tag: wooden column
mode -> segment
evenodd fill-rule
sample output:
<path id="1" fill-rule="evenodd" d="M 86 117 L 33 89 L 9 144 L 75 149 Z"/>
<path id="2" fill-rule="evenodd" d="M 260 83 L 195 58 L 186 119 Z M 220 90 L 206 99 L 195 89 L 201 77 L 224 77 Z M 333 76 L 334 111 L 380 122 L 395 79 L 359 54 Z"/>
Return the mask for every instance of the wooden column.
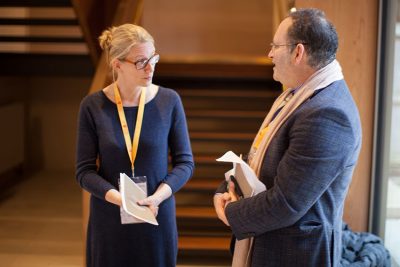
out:
<path id="1" fill-rule="evenodd" d="M 354 231 L 366 231 L 368 227 L 368 222 L 370 199 L 371 173 L 373 146 L 373 136 L 376 82 L 376 73 L 379 7 L 379 0 L 356 0 L 352 1 L 344 0 L 327 0 L 323 1 L 315 0 L 296 0 L 296 8 L 313 7 L 318 8 L 324 11 L 329 20 L 335 25 L 339 36 L 339 48 L 337 57 L 342 66 L 345 78 L 359 109 L 363 131 L 363 142 L 358 165 L 357 165 L 346 201 L 344 219 L 351 227 Z"/>

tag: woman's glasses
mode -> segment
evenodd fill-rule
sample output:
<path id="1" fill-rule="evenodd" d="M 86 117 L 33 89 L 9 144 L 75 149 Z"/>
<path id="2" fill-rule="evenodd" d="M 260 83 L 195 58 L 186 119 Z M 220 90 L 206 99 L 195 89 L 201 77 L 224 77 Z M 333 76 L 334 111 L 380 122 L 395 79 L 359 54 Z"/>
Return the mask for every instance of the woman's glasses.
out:
<path id="1" fill-rule="evenodd" d="M 135 65 L 136 69 L 139 70 L 143 69 L 149 64 L 153 66 L 159 61 L 160 55 L 155 53 L 148 59 L 142 59 L 135 62 L 132 61 L 128 59 L 124 59 L 125 62 L 130 63 L 134 65 Z"/>

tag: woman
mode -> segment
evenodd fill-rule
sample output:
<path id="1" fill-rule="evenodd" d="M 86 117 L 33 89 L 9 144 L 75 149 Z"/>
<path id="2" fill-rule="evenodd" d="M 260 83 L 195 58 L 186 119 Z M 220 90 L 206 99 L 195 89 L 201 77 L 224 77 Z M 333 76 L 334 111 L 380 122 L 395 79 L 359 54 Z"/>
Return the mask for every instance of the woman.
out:
<path id="1" fill-rule="evenodd" d="M 76 177 L 81 187 L 91 193 L 89 222 L 87 233 L 87 266 L 175 266 L 177 254 L 177 232 L 174 193 L 180 189 L 192 175 L 194 165 L 183 106 L 177 93 L 172 90 L 152 84 L 152 79 L 159 56 L 155 51 L 154 41 L 150 34 L 142 27 L 130 24 L 126 24 L 103 31 L 99 38 L 100 46 L 106 53 L 113 75 L 113 83 L 98 92 L 84 98 L 80 107 L 78 131 Z M 159 222 L 158 226 L 147 223 L 131 223 L 121 209 L 121 196 L 118 190 L 118 180 L 121 172 L 132 177 L 146 177 L 144 187 L 148 196 L 138 204 L 149 206 Z M 168 172 L 168 157 L 169 151 L 171 155 L 172 169 Z M 141 113 L 143 123 L 140 125 Z M 143 106 L 143 113 L 139 111 Z"/>

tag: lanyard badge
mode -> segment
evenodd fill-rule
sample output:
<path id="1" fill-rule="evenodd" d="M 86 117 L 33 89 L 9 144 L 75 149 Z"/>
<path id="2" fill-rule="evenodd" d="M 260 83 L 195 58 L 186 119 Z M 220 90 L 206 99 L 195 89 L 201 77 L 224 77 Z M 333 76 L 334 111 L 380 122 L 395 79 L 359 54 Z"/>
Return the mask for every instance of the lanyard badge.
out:
<path id="1" fill-rule="evenodd" d="M 141 92 L 138 111 L 134 133 L 133 142 L 131 140 L 125 114 L 124 111 L 121 97 L 116 83 L 114 83 L 114 89 L 115 99 L 118 111 L 118 113 L 122 129 L 127 150 L 131 162 L 132 176 L 134 178 L 134 162 L 136 158 L 140 134 L 142 126 L 143 117 L 146 95 L 146 88 L 142 86 Z"/>

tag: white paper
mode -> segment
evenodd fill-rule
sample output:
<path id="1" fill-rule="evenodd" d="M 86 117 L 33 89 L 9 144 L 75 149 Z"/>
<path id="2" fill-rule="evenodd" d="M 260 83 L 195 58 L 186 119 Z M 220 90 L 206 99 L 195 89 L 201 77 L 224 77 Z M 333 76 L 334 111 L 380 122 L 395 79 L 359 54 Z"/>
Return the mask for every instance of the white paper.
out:
<path id="1" fill-rule="evenodd" d="M 137 204 L 138 201 L 146 198 L 146 193 L 134 182 L 124 173 L 120 173 L 120 191 L 122 199 L 122 208 L 129 214 L 133 216 L 138 219 L 143 220 L 143 221 L 154 225 L 159 225 L 154 215 L 150 209 L 146 206 L 141 206 Z"/>
<path id="2" fill-rule="evenodd" d="M 265 191 L 266 189 L 265 185 L 258 179 L 255 173 L 251 167 L 232 151 L 228 151 L 221 157 L 216 160 L 220 162 L 233 162 L 233 169 L 225 173 L 225 178 L 228 182 L 230 175 L 233 175 L 237 181 L 243 194 L 245 198 L 250 197 L 256 195 L 261 192 Z"/>
<path id="3" fill-rule="evenodd" d="M 146 222 L 135 217 L 127 213 L 121 205 L 120 209 L 121 223 L 124 224 L 133 224 L 142 223 L 146 223 Z M 145 182 L 135 182 L 135 184 L 139 186 L 145 193 L 146 197 L 147 195 L 147 183 Z"/>

